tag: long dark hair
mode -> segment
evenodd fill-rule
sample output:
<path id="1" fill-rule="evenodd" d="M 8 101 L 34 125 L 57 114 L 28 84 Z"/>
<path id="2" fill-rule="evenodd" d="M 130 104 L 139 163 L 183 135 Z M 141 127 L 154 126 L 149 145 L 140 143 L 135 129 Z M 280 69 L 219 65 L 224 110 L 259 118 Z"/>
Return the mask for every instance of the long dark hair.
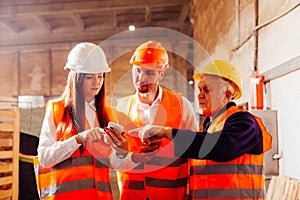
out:
<path id="1" fill-rule="evenodd" d="M 77 73 L 73 71 L 69 71 L 68 79 L 66 87 L 62 97 L 65 98 L 65 112 L 68 112 L 71 116 L 72 121 L 76 128 L 77 132 L 81 132 L 85 130 L 85 102 L 82 88 L 83 82 L 86 75 L 85 73 Z M 106 110 L 105 91 L 105 74 L 103 74 L 104 78 L 103 84 L 99 92 L 95 97 L 95 103 L 96 111 L 99 123 L 102 128 L 108 124 L 109 118 L 108 114 Z"/>
<path id="2" fill-rule="evenodd" d="M 108 125 L 109 120 L 109 116 L 106 109 L 106 103 L 105 86 L 105 74 L 104 72 L 103 77 L 104 79 L 103 84 L 99 92 L 95 97 L 95 105 L 97 113 L 98 121 L 100 125 L 101 129 L 102 128 Z"/>

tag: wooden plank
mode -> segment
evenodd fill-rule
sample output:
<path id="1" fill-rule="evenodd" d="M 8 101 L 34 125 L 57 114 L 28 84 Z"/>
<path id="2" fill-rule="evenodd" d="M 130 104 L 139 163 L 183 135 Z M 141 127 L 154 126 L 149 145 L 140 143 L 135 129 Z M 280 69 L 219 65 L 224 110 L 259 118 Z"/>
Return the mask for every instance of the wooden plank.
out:
<path id="1" fill-rule="evenodd" d="M 13 132 L 6 132 L 0 131 L 0 138 L 3 139 L 12 139 L 13 137 Z"/>
<path id="2" fill-rule="evenodd" d="M 287 197 L 287 199 L 297 199 L 297 195 L 296 197 L 297 193 L 297 189 L 298 190 L 297 186 L 297 182 L 293 180 L 291 183 L 291 187 L 292 186 Z"/>
<path id="3" fill-rule="evenodd" d="M 6 190 L 0 190 L 0 195 L 1 199 L 7 198 L 12 196 L 12 190 L 10 189 Z"/>
<path id="4" fill-rule="evenodd" d="M 300 185 L 300 184 L 299 180 L 284 176 L 273 176 L 270 182 L 269 187 L 267 193 L 266 199 L 269 200 L 277 200 L 288 199 L 286 200 L 295 199 L 299 199 Z"/>
<path id="5" fill-rule="evenodd" d="M 297 199 L 300 199 L 300 182 L 298 182 L 297 187 L 296 195 Z"/>
<path id="6" fill-rule="evenodd" d="M 0 20 L 0 26 L 10 33 L 11 34 L 15 34 L 19 33 L 19 31 L 18 27 L 15 26 L 10 23 L 7 23 L 5 20 L 1 19 Z"/>
<path id="7" fill-rule="evenodd" d="M 13 140 L 11 139 L 0 139 L 0 147 L 11 147 L 13 144 Z"/>
<path id="8" fill-rule="evenodd" d="M 7 132 L 13 132 L 13 125 L 11 124 L 6 124 L 0 123 L 0 131 Z"/>
<path id="9" fill-rule="evenodd" d="M 0 173 L 11 172 L 12 170 L 12 163 L 8 163 L 2 162 L 0 164 Z"/>
<path id="10" fill-rule="evenodd" d="M 13 151 L 0 151 L 0 159 L 8 159 L 12 158 L 13 155 Z"/>
<path id="11" fill-rule="evenodd" d="M 269 186 L 267 192 L 266 199 L 269 200 L 273 198 L 273 195 L 276 184 L 276 176 L 272 176 L 271 180 L 269 184 Z"/>
<path id="12" fill-rule="evenodd" d="M 13 147 L 13 174 L 12 172 L 13 178 L 13 186 L 12 184 L 13 195 L 12 200 L 18 200 L 19 186 L 19 157 L 20 139 L 19 129 L 20 123 L 20 116 L 19 118 L 20 113 L 18 108 L 17 108 L 15 113 L 14 128 Z"/>
<path id="13" fill-rule="evenodd" d="M 18 107 L 18 90 L 19 84 L 18 77 L 22 75 L 19 72 L 19 51 L 3 51 L 0 55 L 0 59 L 1 61 L 0 66 L 1 70 L 0 77 L 1 82 L 0 95 L 1 93 L 0 100 L 0 105 L 1 111 L 5 109 L 12 109 Z M 1 117 L 3 115 L 1 114 L 0 114 Z M 11 115 L 14 116 L 14 114 Z M 11 97 L 14 96 L 16 97 Z"/>
<path id="14" fill-rule="evenodd" d="M 9 116 L 1 115 L 0 116 L 0 123 L 4 123 L 11 124 L 13 123 L 13 118 L 7 117 Z"/>
<path id="15" fill-rule="evenodd" d="M 18 192 L 19 182 L 19 145 L 20 141 L 19 126 L 20 125 L 19 120 L 19 109 L 17 108 L 11 111 L 5 110 L 0 110 L 1 120 L 6 122 L 10 120 L 11 124 L 4 123 L 0 123 L 0 130 L 2 134 L 6 134 L 11 132 L 11 136 L 10 134 L 8 139 L 4 137 L 1 137 L 0 142 L 0 146 L 1 148 L 9 146 L 12 147 L 12 150 L 6 150 L 6 151 L 2 149 L 0 152 L 0 159 L 12 159 L 11 163 L 0 162 L 0 172 L 6 172 L 9 170 L 11 170 L 12 175 L 8 176 L 3 176 L 5 177 L 0 177 L 0 186 L 5 185 L 11 184 L 11 189 L 8 191 L 1 190 L 0 197 L 1 199 L 5 197 L 5 198 L 11 196 L 10 200 L 17 200 L 19 191 Z"/>
<path id="16" fill-rule="evenodd" d="M 33 13 L 40 15 L 48 15 L 52 14 L 53 15 L 78 12 L 90 12 L 92 11 L 102 13 L 100 12 L 108 11 L 134 9 L 143 9 L 147 6 L 153 8 L 169 7 L 171 6 L 182 5 L 189 2 L 189 0 L 175 0 L 169 1 L 153 0 L 145 2 L 146 1 L 134 0 L 129 1 L 119 0 L 109 1 L 110 2 L 105 1 L 101 2 L 102 1 L 76 2 L 63 2 L 47 4 L 36 3 L 29 5 L 20 4 L 16 4 L 8 6 L 0 6 L 0 18 L 11 17 L 11 16 L 20 17 L 24 17 L 25 15 L 29 15 Z"/>
<path id="17" fill-rule="evenodd" d="M 8 117 L 9 118 L 13 119 L 14 117 L 14 112 L 10 110 L 8 110 L 2 109 L 4 110 L 0 110 L 0 116 Z"/>
<path id="18" fill-rule="evenodd" d="M 1 186 L 13 183 L 12 181 L 12 179 L 13 181 L 12 176 L 7 176 L 5 177 L 0 177 L 0 186 Z"/>

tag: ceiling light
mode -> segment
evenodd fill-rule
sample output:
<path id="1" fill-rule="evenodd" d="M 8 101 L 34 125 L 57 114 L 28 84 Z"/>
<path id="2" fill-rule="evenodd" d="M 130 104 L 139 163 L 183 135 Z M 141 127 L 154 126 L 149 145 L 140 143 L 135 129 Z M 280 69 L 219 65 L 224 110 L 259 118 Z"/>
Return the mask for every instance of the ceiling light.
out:
<path id="1" fill-rule="evenodd" d="M 133 25 L 131 25 L 127 28 L 131 31 L 134 31 L 135 30 L 135 26 Z"/>

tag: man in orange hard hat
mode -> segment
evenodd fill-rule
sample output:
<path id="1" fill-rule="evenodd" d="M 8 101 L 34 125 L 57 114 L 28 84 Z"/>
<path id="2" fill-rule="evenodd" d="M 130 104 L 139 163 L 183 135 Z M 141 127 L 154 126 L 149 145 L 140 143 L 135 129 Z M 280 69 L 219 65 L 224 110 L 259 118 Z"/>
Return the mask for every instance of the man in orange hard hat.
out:
<path id="1" fill-rule="evenodd" d="M 146 126 L 140 132 L 141 139 L 147 144 L 154 140 L 161 138 L 173 139 L 175 155 L 184 158 L 191 158 L 190 163 L 190 177 L 189 182 L 191 199 L 229 199 L 233 200 L 248 199 L 265 199 L 264 172 L 264 153 L 270 149 L 272 140 L 271 136 L 267 131 L 262 122 L 261 119 L 244 110 L 239 109 L 233 101 L 241 97 L 242 93 L 241 80 L 241 75 L 235 66 L 225 61 L 219 60 L 214 60 L 208 64 L 200 71 L 194 75 L 194 79 L 199 81 L 198 86 L 199 92 L 198 97 L 199 109 L 206 118 L 200 128 L 200 132 L 194 132 L 187 130 L 181 130 L 168 127 L 152 126 Z"/>
<path id="2" fill-rule="evenodd" d="M 177 128 L 197 130 L 197 123 L 195 113 L 191 104 L 186 98 L 179 94 L 164 89 L 158 84 L 163 78 L 169 65 L 168 53 L 161 43 L 154 41 L 149 41 L 140 45 L 135 51 L 131 58 L 133 83 L 136 89 L 136 94 L 119 99 L 117 105 L 117 110 L 127 115 L 134 123 L 136 127 L 142 127 L 148 124 L 166 126 Z M 132 138 L 128 143 L 128 151 L 137 153 L 132 156 L 133 161 L 140 162 L 138 166 L 129 171 L 118 171 L 118 180 L 121 200 L 133 199 L 142 200 L 148 199 L 155 200 L 167 199 L 178 200 L 184 199 L 188 180 L 188 159 L 174 158 L 173 143 L 167 139 L 162 139 L 159 148 L 154 151 L 153 157 L 145 161 L 135 160 L 135 155 L 141 152 L 142 144 L 138 136 L 132 133 Z M 164 148 L 164 152 L 159 150 Z"/>

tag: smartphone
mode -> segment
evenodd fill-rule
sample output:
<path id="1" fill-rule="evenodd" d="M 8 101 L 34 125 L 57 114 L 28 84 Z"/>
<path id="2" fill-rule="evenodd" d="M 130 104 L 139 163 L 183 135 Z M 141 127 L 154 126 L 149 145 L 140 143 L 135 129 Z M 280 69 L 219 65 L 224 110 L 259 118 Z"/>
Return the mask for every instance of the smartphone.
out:
<path id="1" fill-rule="evenodd" d="M 112 122 L 109 122 L 108 125 L 108 129 L 110 127 L 114 127 L 115 128 L 121 133 L 122 133 L 124 128 L 123 127 L 122 125 Z"/>

